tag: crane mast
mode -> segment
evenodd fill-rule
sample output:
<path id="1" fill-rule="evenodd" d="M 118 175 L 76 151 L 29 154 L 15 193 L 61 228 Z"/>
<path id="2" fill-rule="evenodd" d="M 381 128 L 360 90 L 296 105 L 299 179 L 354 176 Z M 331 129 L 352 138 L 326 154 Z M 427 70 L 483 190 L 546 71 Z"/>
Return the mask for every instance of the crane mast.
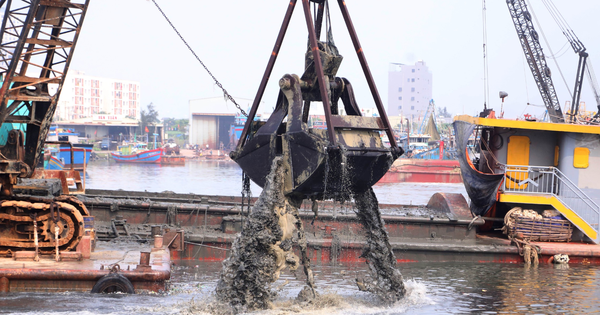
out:
<path id="1" fill-rule="evenodd" d="M 44 144 L 72 56 L 74 49 L 88 5 L 89 0 L 82 0 L 78 3 L 65 0 L 0 0 L 1 17 L 0 32 L 0 75 L 2 79 L 0 86 L 0 163 L 0 176 L 0 196 L 10 196 L 17 177 L 26 178 L 31 176 L 40 159 Z M 49 89 L 50 84 L 54 86 L 56 93 Z"/>
<path id="2" fill-rule="evenodd" d="M 548 66 L 539 41 L 539 35 L 535 30 L 532 21 L 532 17 L 527 7 L 525 0 L 507 0 L 507 4 L 524 53 L 541 95 L 549 115 L 551 123 L 560 123 L 564 122 L 564 118 L 556 92 L 551 77 L 551 72 Z"/>

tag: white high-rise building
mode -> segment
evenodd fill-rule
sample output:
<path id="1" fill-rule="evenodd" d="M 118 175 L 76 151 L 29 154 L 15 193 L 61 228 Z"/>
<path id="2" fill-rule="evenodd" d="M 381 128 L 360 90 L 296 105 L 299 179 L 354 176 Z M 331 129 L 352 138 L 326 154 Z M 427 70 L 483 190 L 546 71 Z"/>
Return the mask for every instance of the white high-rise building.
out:
<path id="1" fill-rule="evenodd" d="M 63 121 L 89 117 L 100 114 L 112 115 L 118 117 L 129 117 L 135 119 L 140 119 L 140 93 L 141 91 L 139 82 L 97 77 L 89 76 L 80 71 L 70 70 L 67 74 L 59 100 L 55 116 L 55 120 Z"/>
<path id="2" fill-rule="evenodd" d="M 388 101 L 387 112 L 389 116 L 400 116 L 414 120 L 422 119 L 426 112 L 429 102 L 432 98 L 432 75 L 424 61 L 419 61 L 412 65 L 408 65 L 396 63 L 390 64 L 389 74 Z"/>

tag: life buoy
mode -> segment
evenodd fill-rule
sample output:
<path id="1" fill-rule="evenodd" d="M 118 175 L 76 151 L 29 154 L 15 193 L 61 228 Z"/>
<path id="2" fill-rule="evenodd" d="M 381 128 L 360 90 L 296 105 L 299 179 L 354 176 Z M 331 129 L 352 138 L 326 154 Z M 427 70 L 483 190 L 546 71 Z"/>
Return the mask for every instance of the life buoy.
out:
<path id="1" fill-rule="evenodd" d="M 131 282 L 126 277 L 121 274 L 117 273 L 111 273 L 106 275 L 99 279 L 92 289 L 90 293 L 121 293 L 134 294 L 135 292 L 134 288 Z"/>

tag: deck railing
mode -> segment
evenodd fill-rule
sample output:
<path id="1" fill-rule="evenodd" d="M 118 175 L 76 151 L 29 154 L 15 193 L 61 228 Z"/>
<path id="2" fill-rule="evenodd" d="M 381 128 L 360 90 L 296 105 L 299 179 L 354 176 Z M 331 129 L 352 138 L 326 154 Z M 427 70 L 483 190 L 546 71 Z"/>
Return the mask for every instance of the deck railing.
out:
<path id="1" fill-rule="evenodd" d="M 552 195 L 574 212 L 592 228 L 599 233 L 600 219 L 600 207 L 593 200 L 558 169 L 554 167 L 544 166 L 532 166 L 504 165 L 505 175 L 505 182 L 502 187 L 503 191 L 524 194 L 537 194 Z"/>

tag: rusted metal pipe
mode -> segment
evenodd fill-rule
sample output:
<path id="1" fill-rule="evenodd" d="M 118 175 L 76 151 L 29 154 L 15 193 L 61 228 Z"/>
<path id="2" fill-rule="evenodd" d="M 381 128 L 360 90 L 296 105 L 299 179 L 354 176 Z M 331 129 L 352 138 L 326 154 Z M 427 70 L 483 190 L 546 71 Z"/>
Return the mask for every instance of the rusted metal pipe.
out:
<path id="1" fill-rule="evenodd" d="M 163 244 L 164 240 L 162 235 L 154 235 L 154 248 L 158 249 L 163 247 Z"/>
<path id="2" fill-rule="evenodd" d="M 384 108 L 369 67 L 365 56 L 347 9 L 345 0 L 337 0 L 349 33 L 368 84 L 380 116 L 386 128 L 386 132 L 392 148 L 396 148 L 398 147 L 387 115 Z"/>
<path id="3" fill-rule="evenodd" d="M 326 120 L 328 137 L 330 144 L 335 146 L 336 142 L 333 125 L 331 121 L 331 109 L 329 97 L 327 90 L 323 68 L 321 61 L 317 40 L 310 9 L 309 0 L 302 0 L 309 36 L 309 40 L 315 66 L 319 86 Z"/>
<path id="4" fill-rule="evenodd" d="M 273 50 L 257 92 L 243 130 L 238 143 L 238 148 L 241 148 L 245 144 L 247 136 L 263 96 L 267 84 L 277 58 L 291 18 L 297 0 L 290 0 L 288 8 L 275 44 Z"/>
<path id="5" fill-rule="evenodd" d="M 140 252 L 140 261 L 139 265 L 142 266 L 149 266 L 150 264 L 150 252 Z"/>
<path id="6" fill-rule="evenodd" d="M 323 19 L 324 11 L 324 5 L 323 3 L 319 3 L 318 6 L 318 8 L 315 20 L 315 30 L 317 39 L 319 39 L 321 36 L 322 23 Z"/>

